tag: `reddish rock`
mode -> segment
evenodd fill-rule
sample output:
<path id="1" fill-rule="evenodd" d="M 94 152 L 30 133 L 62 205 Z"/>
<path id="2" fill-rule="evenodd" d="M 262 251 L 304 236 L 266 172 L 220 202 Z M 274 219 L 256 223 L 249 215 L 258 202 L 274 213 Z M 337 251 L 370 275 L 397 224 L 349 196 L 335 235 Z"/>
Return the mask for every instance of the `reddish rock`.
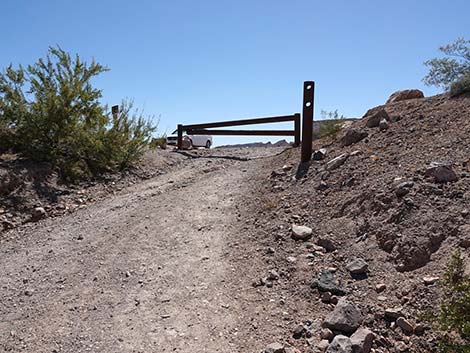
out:
<path id="1" fill-rule="evenodd" d="M 407 90 L 402 90 L 394 92 L 389 98 L 386 103 L 387 104 L 393 103 L 405 100 L 421 98 L 425 98 L 423 92 L 417 89 L 409 89 Z"/>

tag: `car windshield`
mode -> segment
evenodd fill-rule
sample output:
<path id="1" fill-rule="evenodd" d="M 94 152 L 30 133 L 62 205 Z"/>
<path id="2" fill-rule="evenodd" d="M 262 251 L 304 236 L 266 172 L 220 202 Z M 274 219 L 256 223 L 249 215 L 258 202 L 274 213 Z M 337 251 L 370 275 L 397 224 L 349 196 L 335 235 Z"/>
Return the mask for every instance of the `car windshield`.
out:
<path id="1" fill-rule="evenodd" d="M 177 129 L 175 130 L 170 134 L 174 135 L 177 134 L 178 130 Z M 184 134 L 187 132 L 184 130 L 181 132 Z"/>

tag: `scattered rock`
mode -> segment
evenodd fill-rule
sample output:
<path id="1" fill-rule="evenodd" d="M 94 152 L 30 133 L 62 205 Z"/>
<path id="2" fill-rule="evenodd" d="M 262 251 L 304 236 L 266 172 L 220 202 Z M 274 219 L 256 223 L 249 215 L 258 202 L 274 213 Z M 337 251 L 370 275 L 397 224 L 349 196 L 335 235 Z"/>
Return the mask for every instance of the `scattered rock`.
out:
<path id="1" fill-rule="evenodd" d="M 345 163 L 349 156 L 348 154 L 341 154 L 341 155 L 331 160 L 327 163 L 326 168 L 328 170 L 333 170 L 338 168 Z"/>
<path id="2" fill-rule="evenodd" d="M 334 305 L 336 305 L 338 303 L 339 299 L 337 296 L 333 295 L 332 297 L 331 295 L 330 303 Z"/>
<path id="3" fill-rule="evenodd" d="M 396 325 L 402 329 L 403 329 L 404 332 L 408 333 L 412 333 L 414 330 L 414 328 L 412 324 L 403 317 L 399 317 L 396 321 Z"/>
<path id="4" fill-rule="evenodd" d="M 353 177 L 348 177 L 343 183 L 343 185 L 349 187 L 353 186 L 355 182 L 355 178 Z"/>
<path id="5" fill-rule="evenodd" d="M 330 292 L 322 292 L 321 297 L 321 301 L 324 303 L 329 303 L 331 302 L 331 298 L 332 296 Z"/>
<path id="6" fill-rule="evenodd" d="M 280 277 L 279 273 L 276 270 L 272 269 L 274 270 L 270 270 L 268 275 L 267 280 L 271 281 L 275 281 L 279 279 Z"/>
<path id="7" fill-rule="evenodd" d="M 386 121 L 390 121 L 390 117 L 384 109 L 379 109 L 381 110 L 371 110 L 367 112 L 364 118 L 367 118 L 366 125 L 366 126 L 370 128 L 379 127 L 381 119 L 385 119 Z"/>
<path id="8" fill-rule="evenodd" d="M 33 221 L 37 221 L 42 219 L 46 217 L 48 215 L 43 207 L 35 207 L 31 215 L 32 222 Z"/>
<path id="9" fill-rule="evenodd" d="M 302 353 L 299 350 L 293 347 L 285 347 L 285 353 Z"/>
<path id="10" fill-rule="evenodd" d="M 334 274 L 330 271 L 326 270 L 323 270 L 319 276 L 319 278 L 312 283 L 312 287 L 314 288 L 318 288 L 319 291 L 324 292 L 329 292 L 338 295 L 342 295 L 346 294 L 345 290 L 341 287 L 340 286 L 334 278 Z"/>
<path id="11" fill-rule="evenodd" d="M 459 245 L 464 248 L 466 249 L 470 248 L 470 239 L 468 238 L 464 238 L 466 239 L 460 239 Z"/>
<path id="12" fill-rule="evenodd" d="M 463 218 L 467 218 L 470 214 L 470 210 L 468 209 L 463 209 L 461 212 L 461 214 Z"/>
<path id="13" fill-rule="evenodd" d="M 428 286 L 428 285 L 432 285 L 439 280 L 439 277 L 428 276 L 425 276 L 424 278 L 423 276 L 423 280 L 424 284 Z"/>
<path id="14" fill-rule="evenodd" d="M 271 178 L 275 178 L 285 176 L 286 174 L 286 172 L 284 170 L 278 171 L 275 170 L 271 172 Z"/>
<path id="15" fill-rule="evenodd" d="M 409 89 L 407 90 L 400 90 L 393 93 L 388 99 L 386 103 L 387 104 L 393 103 L 405 100 L 420 98 L 424 98 L 424 96 L 423 92 L 417 89 Z"/>
<path id="16" fill-rule="evenodd" d="M 298 339 L 302 338 L 306 330 L 305 326 L 303 325 L 299 325 L 294 329 L 293 333 L 293 337 L 294 339 Z"/>
<path id="17" fill-rule="evenodd" d="M 461 226 L 460 226 L 458 230 L 459 232 L 459 245 L 465 249 L 470 248 L 470 224 L 465 224 Z"/>
<path id="18" fill-rule="evenodd" d="M 378 284 L 377 283 L 375 290 L 376 288 L 376 292 L 379 293 L 383 292 L 386 288 L 386 284 L 382 283 Z"/>
<path id="19" fill-rule="evenodd" d="M 310 344 L 311 345 L 315 347 L 317 349 L 313 352 L 325 352 L 329 345 L 330 344 L 328 340 L 321 340 L 320 342 L 316 343 L 312 340 Z"/>
<path id="20" fill-rule="evenodd" d="M 399 318 L 400 317 L 404 317 L 401 306 L 396 308 L 387 308 L 384 313 L 386 318 L 393 320 L 395 320 Z"/>
<path id="21" fill-rule="evenodd" d="M 414 182 L 410 181 L 406 181 L 397 185 L 396 189 L 395 187 L 395 192 L 396 196 L 401 197 L 402 197 L 408 194 L 413 186 L 414 186 Z"/>
<path id="22" fill-rule="evenodd" d="M 291 170 L 292 168 L 292 166 L 290 165 L 284 165 L 282 168 L 282 170 L 286 172 Z"/>
<path id="23" fill-rule="evenodd" d="M 317 161 L 322 160 L 326 157 L 327 151 L 326 149 L 322 149 L 314 151 L 312 155 L 312 159 Z"/>
<path id="24" fill-rule="evenodd" d="M 414 329 L 414 332 L 416 335 L 420 335 L 424 334 L 426 328 L 425 327 L 423 324 L 417 324 Z"/>
<path id="25" fill-rule="evenodd" d="M 388 129 L 389 128 L 389 124 L 387 120 L 385 119 L 381 119 L 379 123 L 379 129 L 382 131 L 384 131 Z"/>
<path id="26" fill-rule="evenodd" d="M 292 264 L 296 263 L 297 259 L 296 257 L 290 256 L 286 258 L 287 262 L 292 263 Z"/>
<path id="27" fill-rule="evenodd" d="M 297 240 L 308 240 L 312 235 L 312 229 L 306 226 L 304 226 L 292 225 L 292 237 Z"/>
<path id="28" fill-rule="evenodd" d="M 323 323 L 323 326 L 330 329 L 334 331 L 338 331 L 347 334 L 351 334 L 359 327 L 362 322 L 362 316 L 359 308 L 355 305 L 349 302 L 344 298 L 340 299 L 334 310 L 328 314 L 326 318 Z"/>
<path id="29" fill-rule="evenodd" d="M 328 184 L 324 181 L 322 180 L 317 184 L 316 188 L 317 190 L 322 191 L 326 190 L 328 188 Z"/>
<path id="30" fill-rule="evenodd" d="M 336 250 L 336 245 L 330 239 L 324 238 L 319 238 L 316 242 L 317 245 L 320 246 L 326 250 L 326 252 L 332 252 Z"/>
<path id="31" fill-rule="evenodd" d="M 358 328 L 350 338 L 352 346 L 353 353 L 369 353 L 371 349 L 375 334 L 370 330 L 366 328 Z"/>
<path id="32" fill-rule="evenodd" d="M 336 335 L 333 340 L 326 350 L 326 353 L 353 353 L 352 344 L 350 338 L 346 336 L 340 335 Z"/>
<path id="33" fill-rule="evenodd" d="M 367 273 L 368 268 L 368 264 L 364 259 L 360 258 L 356 258 L 352 260 L 346 265 L 346 269 L 352 274 L 358 275 Z"/>
<path id="34" fill-rule="evenodd" d="M 443 183 L 454 182 L 458 180 L 457 176 L 453 169 L 451 164 L 435 162 L 432 162 L 425 172 L 425 177 L 430 178 L 433 182 L 438 183 Z"/>
<path id="35" fill-rule="evenodd" d="M 330 329 L 326 328 L 322 328 L 320 332 L 320 336 L 323 340 L 327 340 L 330 341 L 334 338 L 334 334 Z"/>
<path id="36" fill-rule="evenodd" d="M 269 246 L 266 250 L 266 254 L 270 255 L 275 253 L 275 252 L 274 248 L 270 247 Z"/>
<path id="37" fill-rule="evenodd" d="M 1 223 L 4 230 L 13 229 L 15 226 L 16 225 L 12 222 L 8 220 L 2 220 Z"/>
<path id="38" fill-rule="evenodd" d="M 352 128 L 348 130 L 347 130 L 345 134 L 341 137 L 340 142 L 341 146 L 348 146 L 356 143 L 362 140 L 368 136 L 368 133 L 357 128 Z"/>
<path id="39" fill-rule="evenodd" d="M 266 347 L 264 351 L 266 353 L 285 353 L 285 349 L 283 345 L 279 343 L 272 343 L 267 346 Z"/>

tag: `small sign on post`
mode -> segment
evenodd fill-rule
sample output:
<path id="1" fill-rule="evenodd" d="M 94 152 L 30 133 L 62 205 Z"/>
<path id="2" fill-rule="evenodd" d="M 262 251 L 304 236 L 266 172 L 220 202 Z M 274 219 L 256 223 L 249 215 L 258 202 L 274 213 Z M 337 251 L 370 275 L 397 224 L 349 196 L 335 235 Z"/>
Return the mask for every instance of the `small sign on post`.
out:
<path id="1" fill-rule="evenodd" d="M 119 107 L 118 105 L 114 105 L 113 107 L 112 105 L 112 115 L 115 117 L 117 117 L 117 115 L 119 112 Z"/>

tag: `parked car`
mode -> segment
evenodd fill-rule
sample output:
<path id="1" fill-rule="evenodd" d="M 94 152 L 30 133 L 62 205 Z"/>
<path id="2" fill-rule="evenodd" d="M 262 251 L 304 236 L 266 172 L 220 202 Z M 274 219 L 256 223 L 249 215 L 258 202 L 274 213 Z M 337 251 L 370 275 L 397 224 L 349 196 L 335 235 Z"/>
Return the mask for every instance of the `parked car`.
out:
<path id="1" fill-rule="evenodd" d="M 187 143 L 185 143 L 188 147 L 186 148 L 190 149 L 194 147 L 201 147 L 210 148 L 212 145 L 212 136 L 208 135 L 191 135 L 185 134 L 187 133 L 183 131 L 183 141 L 187 141 Z M 177 145 L 177 130 L 175 130 L 172 134 L 167 136 L 167 145 Z"/>

